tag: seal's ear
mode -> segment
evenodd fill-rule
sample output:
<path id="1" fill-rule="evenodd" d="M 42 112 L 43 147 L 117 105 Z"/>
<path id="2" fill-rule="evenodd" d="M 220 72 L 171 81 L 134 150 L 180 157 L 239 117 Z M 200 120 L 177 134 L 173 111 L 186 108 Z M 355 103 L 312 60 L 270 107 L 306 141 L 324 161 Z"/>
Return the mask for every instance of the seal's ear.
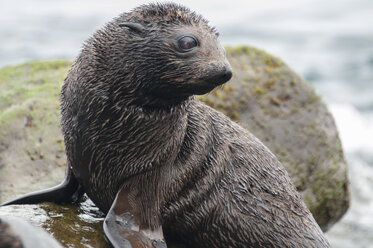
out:
<path id="1" fill-rule="evenodd" d="M 144 26 L 138 23 L 128 22 L 124 22 L 119 24 L 119 27 L 127 27 L 131 30 L 137 33 L 142 33 L 144 30 L 145 29 Z"/>

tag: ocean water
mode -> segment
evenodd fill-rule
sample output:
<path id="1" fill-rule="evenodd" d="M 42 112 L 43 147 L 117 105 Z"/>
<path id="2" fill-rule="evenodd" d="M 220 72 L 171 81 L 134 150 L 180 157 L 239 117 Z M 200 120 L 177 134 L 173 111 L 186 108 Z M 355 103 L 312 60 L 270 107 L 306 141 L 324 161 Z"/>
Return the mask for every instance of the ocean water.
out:
<path id="1" fill-rule="evenodd" d="M 315 86 L 316 90 L 328 105 L 336 121 L 349 167 L 351 198 L 351 206 L 347 214 L 327 234 L 333 247 L 339 248 L 361 247 L 368 248 L 373 247 L 373 0 L 295 0 L 231 1 L 211 0 L 203 1 L 191 0 L 189 1 L 177 1 L 204 15 L 221 33 L 221 42 L 225 45 L 247 44 L 261 48 L 281 58 L 291 67 Z M 127 0 L 109 0 L 105 1 L 93 0 L 15 0 L 11 1 L 0 0 L 0 66 L 16 64 L 32 60 L 65 58 L 72 59 L 78 54 L 82 43 L 91 33 L 122 11 L 127 11 L 145 1 Z"/>

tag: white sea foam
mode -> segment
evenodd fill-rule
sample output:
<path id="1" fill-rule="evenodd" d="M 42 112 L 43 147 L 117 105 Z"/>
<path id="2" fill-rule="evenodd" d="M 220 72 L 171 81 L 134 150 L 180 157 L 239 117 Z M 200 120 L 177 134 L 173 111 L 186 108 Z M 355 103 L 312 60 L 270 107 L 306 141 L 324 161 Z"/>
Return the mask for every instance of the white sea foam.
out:
<path id="1" fill-rule="evenodd" d="M 327 234 L 332 246 L 336 248 L 354 248 L 358 247 L 373 248 L 373 154 L 373 111 L 362 112 L 352 105 L 344 103 L 330 103 L 329 108 L 335 118 L 336 124 L 339 130 L 339 134 L 343 145 L 347 161 L 349 166 L 348 171 L 350 182 L 349 186 L 351 198 L 350 207 L 347 213 Z M 337 94 L 350 95 L 342 91 Z"/>
<path id="2" fill-rule="evenodd" d="M 329 108 L 333 115 L 335 119 L 337 126 L 339 130 L 340 137 L 344 148 L 347 153 L 360 153 L 373 154 L 373 112 L 363 114 L 359 111 L 353 106 L 348 104 L 329 104 Z"/>
<path id="3" fill-rule="evenodd" d="M 338 248 L 354 248 L 358 247 L 371 248 L 373 247 L 373 235 L 372 237 L 373 229 L 373 201 L 372 197 L 373 193 L 373 166 L 364 161 L 358 154 L 347 154 L 347 160 L 349 164 L 349 172 L 351 197 L 350 208 L 347 213 L 338 224 L 335 225 L 327 234 L 328 237 L 333 247 Z"/>

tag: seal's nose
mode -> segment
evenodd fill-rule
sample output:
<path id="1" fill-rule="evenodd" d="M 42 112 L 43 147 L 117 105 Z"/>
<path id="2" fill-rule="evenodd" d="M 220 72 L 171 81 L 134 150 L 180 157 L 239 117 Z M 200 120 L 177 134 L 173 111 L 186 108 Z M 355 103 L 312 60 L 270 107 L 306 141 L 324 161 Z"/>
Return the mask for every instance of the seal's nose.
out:
<path id="1" fill-rule="evenodd" d="M 225 69 L 222 74 L 222 79 L 226 81 L 225 82 L 229 81 L 232 77 L 233 73 L 232 75 L 232 69 L 230 65 L 226 65 L 228 66 L 225 66 Z"/>
<path id="2" fill-rule="evenodd" d="M 218 75 L 216 75 L 216 83 L 220 85 L 228 81 L 232 78 L 232 69 L 230 65 L 229 64 L 225 64 L 224 67 L 219 70 Z"/>
<path id="3" fill-rule="evenodd" d="M 223 84 L 231 79 L 232 75 L 232 69 L 229 63 L 228 62 L 226 63 L 212 63 L 208 65 L 205 69 L 205 74 L 202 80 L 210 84 L 217 86 Z"/>

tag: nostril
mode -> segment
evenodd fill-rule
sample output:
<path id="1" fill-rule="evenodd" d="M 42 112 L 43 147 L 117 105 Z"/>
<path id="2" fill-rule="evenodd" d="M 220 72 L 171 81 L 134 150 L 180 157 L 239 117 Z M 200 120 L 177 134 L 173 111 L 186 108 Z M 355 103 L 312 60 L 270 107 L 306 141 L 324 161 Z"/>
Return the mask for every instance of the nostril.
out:
<path id="1" fill-rule="evenodd" d="M 220 85 L 228 81 L 232 78 L 232 69 L 230 65 L 226 63 L 227 64 L 210 64 L 210 66 L 206 68 L 206 74 L 203 80 L 209 83 L 216 85 Z"/>
<path id="2" fill-rule="evenodd" d="M 232 69 L 230 65 L 226 65 L 224 68 L 224 70 L 223 70 L 221 75 L 223 80 L 228 81 L 231 79 L 233 72 L 232 74 Z"/>
<path id="3" fill-rule="evenodd" d="M 224 77 L 227 81 L 230 80 L 233 74 L 232 71 L 233 70 L 229 67 L 230 68 L 226 68 L 224 75 Z"/>

